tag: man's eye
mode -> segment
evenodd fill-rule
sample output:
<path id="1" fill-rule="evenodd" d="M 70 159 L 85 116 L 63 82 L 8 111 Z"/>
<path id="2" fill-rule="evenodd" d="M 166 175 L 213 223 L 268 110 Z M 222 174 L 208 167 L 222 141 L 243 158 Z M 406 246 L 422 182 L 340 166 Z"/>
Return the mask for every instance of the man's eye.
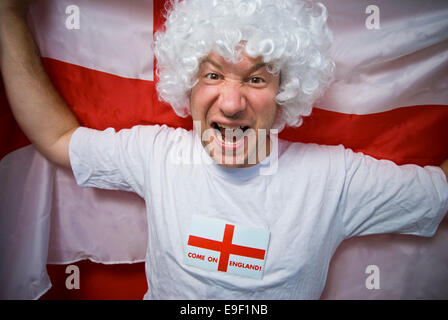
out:
<path id="1" fill-rule="evenodd" d="M 259 77 L 251 77 L 249 80 L 250 83 L 256 84 L 260 84 L 265 82 L 264 79 L 263 79 Z"/>
<path id="2" fill-rule="evenodd" d="M 212 80 L 219 80 L 220 78 L 220 76 L 218 74 L 214 73 L 209 73 L 205 75 L 206 78 Z"/>

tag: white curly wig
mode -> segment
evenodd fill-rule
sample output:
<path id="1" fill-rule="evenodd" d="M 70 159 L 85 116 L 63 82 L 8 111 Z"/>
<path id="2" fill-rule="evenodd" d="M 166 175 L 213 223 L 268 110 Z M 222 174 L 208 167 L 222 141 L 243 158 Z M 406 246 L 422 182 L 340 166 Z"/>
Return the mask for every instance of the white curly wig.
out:
<path id="1" fill-rule="evenodd" d="M 328 10 L 321 4 L 305 0 L 172 0 L 168 3 L 165 28 L 155 33 L 154 51 L 157 61 L 157 75 L 159 79 L 157 86 L 159 99 L 170 104 L 178 115 L 184 117 L 189 115 L 189 97 L 192 87 L 197 83 L 196 76 L 202 59 L 213 51 L 230 61 L 237 62 L 241 53 L 241 44 L 245 42 L 244 49 L 246 54 L 253 58 L 260 57 L 271 66 L 269 71 L 273 73 L 280 72 L 281 80 L 279 91 L 276 97 L 276 103 L 283 108 L 281 117 L 274 126 L 281 131 L 285 125 L 299 127 L 302 122 L 302 116 L 310 115 L 314 103 L 323 93 L 333 79 L 334 63 L 326 54 L 332 42 L 332 34 L 326 23 Z"/>

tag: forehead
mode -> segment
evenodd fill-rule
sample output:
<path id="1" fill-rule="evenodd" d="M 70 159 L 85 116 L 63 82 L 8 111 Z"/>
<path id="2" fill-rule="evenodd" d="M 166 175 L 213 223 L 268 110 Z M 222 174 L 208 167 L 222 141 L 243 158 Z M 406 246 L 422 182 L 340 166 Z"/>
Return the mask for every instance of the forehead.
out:
<path id="1" fill-rule="evenodd" d="M 215 52 L 211 52 L 209 55 L 204 58 L 201 62 L 201 67 L 213 67 L 218 69 L 222 71 L 241 72 L 248 72 L 260 69 L 267 65 L 263 62 L 262 57 L 253 58 L 248 56 L 243 52 L 240 57 L 236 63 L 228 60 L 223 57 Z"/>

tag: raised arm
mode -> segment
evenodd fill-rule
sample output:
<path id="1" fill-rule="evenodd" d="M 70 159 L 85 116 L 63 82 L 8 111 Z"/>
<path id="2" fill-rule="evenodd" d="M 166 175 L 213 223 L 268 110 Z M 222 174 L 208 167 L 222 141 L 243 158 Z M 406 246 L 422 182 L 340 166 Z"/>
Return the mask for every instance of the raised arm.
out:
<path id="1" fill-rule="evenodd" d="M 21 128 L 32 143 L 46 158 L 53 162 L 66 167 L 70 167 L 68 148 L 71 135 L 79 126 L 78 120 L 53 86 L 42 65 L 39 54 L 26 22 L 26 15 L 28 4 L 32 1 L 20 0 L 0 0 L 0 68 L 9 102 L 14 116 Z"/>

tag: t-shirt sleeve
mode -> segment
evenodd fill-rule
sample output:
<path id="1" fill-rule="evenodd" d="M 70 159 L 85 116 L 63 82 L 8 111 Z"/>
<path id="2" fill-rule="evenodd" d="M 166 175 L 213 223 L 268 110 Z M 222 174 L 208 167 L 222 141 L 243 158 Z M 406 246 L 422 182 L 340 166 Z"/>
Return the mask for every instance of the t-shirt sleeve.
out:
<path id="1" fill-rule="evenodd" d="M 433 236 L 439 224 L 444 217 L 448 210 L 448 184 L 441 168 L 434 166 L 428 166 L 422 167 L 410 164 L 400 166 L 389 160 L 379 160 L 361 153 L 356 153 L 349 149 L 343 149 L 344 156 L 345 176 L 339 208 L 342 213 L 345 237 L 384 233 L 398 233 L 422 236 Z"/>
<path id="2" fill-rule="evenodd" d="M 72 136 L 69 147 L 69 153 L 71 166 L 77 183 L 83 187 L 95 187 L 103 189 L 128 191 L 135 192 L 144 198 L 145 175 L 147 172 L 148 162 L 157 150 L 156 138 L 162 129 L 160 126 L 136 126 L 130 129 L 124 129 L 117 132 L 112 128 L 100 131 L 83 127 L 78 128 Z"/>

